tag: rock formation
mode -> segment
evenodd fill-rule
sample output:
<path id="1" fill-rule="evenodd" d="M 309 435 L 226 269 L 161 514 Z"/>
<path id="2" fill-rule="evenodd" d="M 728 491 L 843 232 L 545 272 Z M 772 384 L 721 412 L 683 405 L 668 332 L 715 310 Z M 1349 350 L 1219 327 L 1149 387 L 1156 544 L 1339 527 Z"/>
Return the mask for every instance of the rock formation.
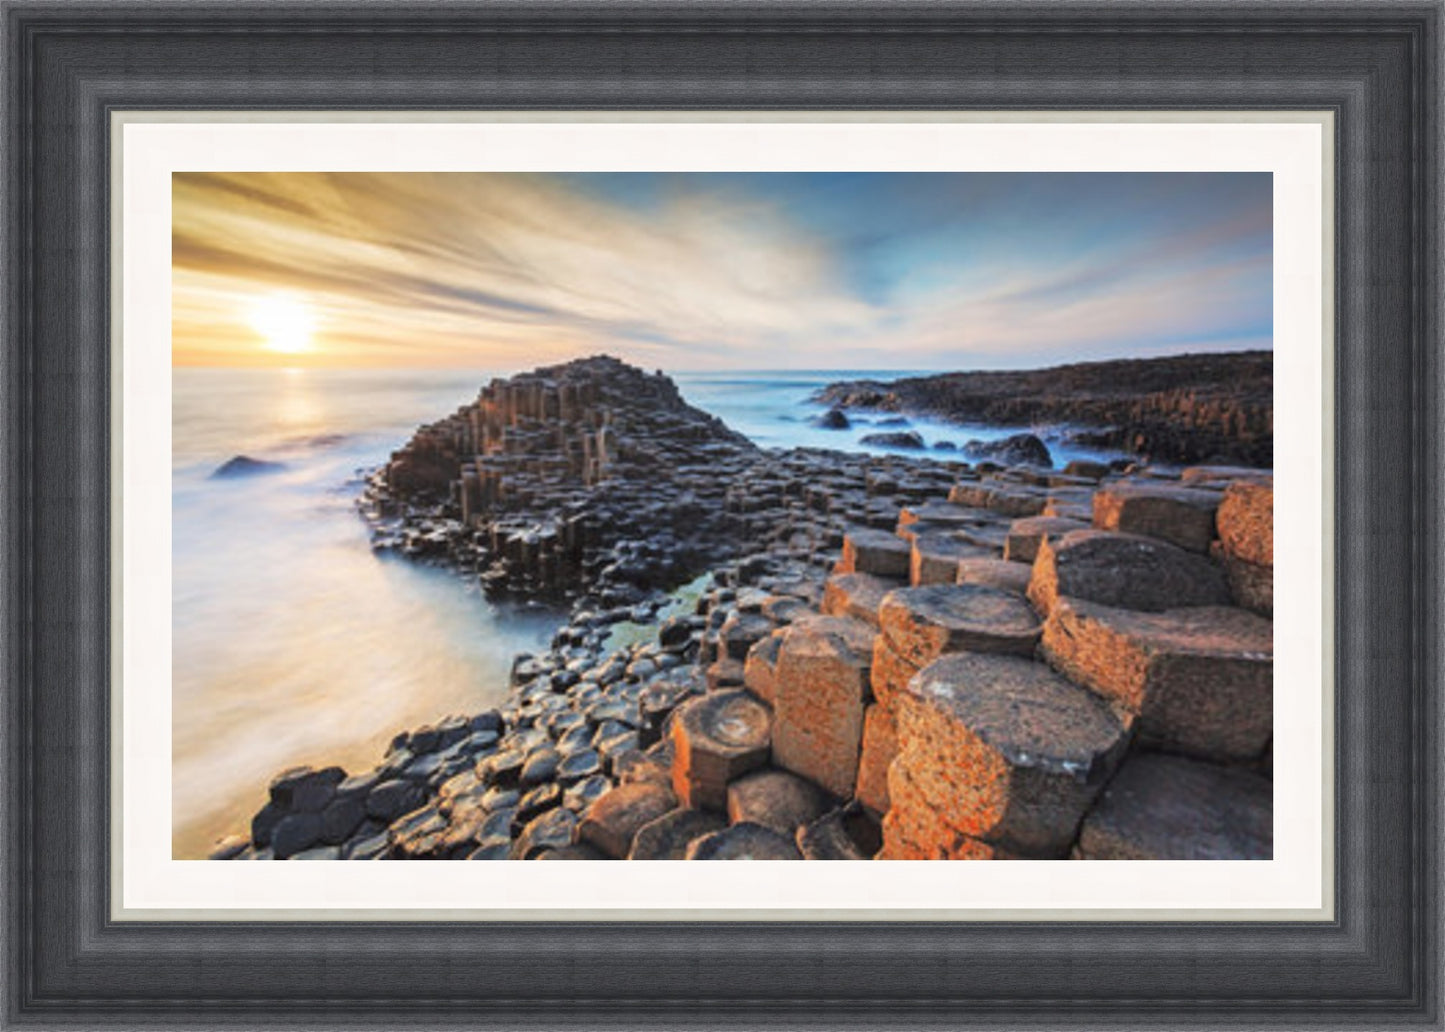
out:
<path id="1" fill-rule="evenodd" d="M 1255 351 L 1226 354 L 1186 355 L 1152 359 L 1082 363 L 1041 370 L 950 373 L 885 382 L 869 380 L 833 383 L 813 399 L 846 412 L 901 412 L 954 422 L 1006 426 L 1066 425 L 1077 428 L 1074 443 L 1091 447 L 1122 450 L 1163 463 L 1233 462 L 1264 467 L 1272 465 L 1272 352 Z"/>
<path id="2" fill-rule="evenodd" d="M 1104 466 L 1044 474 L 1029 466 L 987 472 L 960 462 L 809 451 L 761 452 L 681 402 L 669 383 L 608 360 L 588 360 L 491 385 L 476 405 L 421 431 L 377 480 L 369 500 L 386 536 L 444 533 L 443 554 L 488 576 L 500 560 L 512 585 L 552 586 L 578 576 L 573 614 L 545 654 L 518 658 L 504 705 L 399 734 L 376 769 L 349 777 L 339 769 L 287 771 L 276 778 L 248 833 L 218 848 L 220 858 L 483 859 L 1192 859 L 1269 857 L 1272 852 L 1272 479 L 1268 471 L 1227 467 L 1116 472 Z M 627 580 L 603 571 L 659 541 L 694 551 L 677 573 Z M 708 584 L 696 601 L 636 601 L 644 585 L 667 588 L 693 561 L 709 564 Z M 546 518 L 561 506 L 548 547 L 503 544 L 521 520 Z M 651 621 L 650 639 L 615 646 L 610 629 L 622 619 Z M 625 530 L 602 520 L 625 500 L 632 508 Z"/>

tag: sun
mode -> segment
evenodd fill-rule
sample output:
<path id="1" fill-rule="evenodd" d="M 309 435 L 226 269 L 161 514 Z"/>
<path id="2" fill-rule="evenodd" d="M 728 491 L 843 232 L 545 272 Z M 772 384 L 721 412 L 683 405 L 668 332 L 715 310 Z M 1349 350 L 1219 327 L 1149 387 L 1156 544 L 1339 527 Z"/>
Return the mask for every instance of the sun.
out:
<path id="1" fill-rule="evenodd" d="M 253 329 L 261 335 L 268 350 L 286 354 L 299 354 L 311 350 L 315 318 L 310 308 L 302 301 L 290 295 L 278 294 L 256 299 L 250 306 L 249 321 Z"/>

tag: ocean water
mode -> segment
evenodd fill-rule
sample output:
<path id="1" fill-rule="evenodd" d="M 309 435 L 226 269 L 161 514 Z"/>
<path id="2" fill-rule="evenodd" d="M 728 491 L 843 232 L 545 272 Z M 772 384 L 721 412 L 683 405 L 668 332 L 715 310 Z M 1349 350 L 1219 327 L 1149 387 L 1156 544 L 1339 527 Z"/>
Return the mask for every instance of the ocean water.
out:
<path id="1" fill-rule="evenodd" d="M 379 465 L 420 426 L 469 403 L 492 374 L 471 371 L 173 370 L 173 853 L 179 857 L 203 857 L 217 837 L 246 828 L 274 772 L 298 764 L 339 764 L 354 772 L 376 764 L 394 733 L 454 713 L 472 713 L 502 700 L 513 654 L 545 647 L 561 613 L 496 607 L 458 575 L 372 554 L 365 527 L 352 506 L 360 487 L 357 471 Z M 865 374 L 837 372 L 676 374 L 683 396 L 766 447 L 807 446 L 863 450 L 856 439 L 878 427 L 861 421 L 847 431 L 821 430 L 808 421 L 824 410 L 806 399 L 826 382 Z M 213 470 L 238 453 L 283 464 L 282 471 L 233 479 L 212 479 Z M 926 442 L 1005 436 L 1009 429 L 952 427 L 916 420 Z"/>

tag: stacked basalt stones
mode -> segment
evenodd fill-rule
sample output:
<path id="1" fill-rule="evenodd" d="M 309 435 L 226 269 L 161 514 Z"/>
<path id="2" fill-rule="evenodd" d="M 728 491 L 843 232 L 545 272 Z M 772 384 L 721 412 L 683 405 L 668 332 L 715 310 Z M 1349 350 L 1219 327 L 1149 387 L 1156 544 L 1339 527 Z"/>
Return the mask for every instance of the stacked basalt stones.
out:
<path id="1" fill-rule="evenodd" d="M 717 569 L 697 602 L 664 610 L 578 605 L 546 655 L 519 658 L 507 702 L 497 710 L 400 735 L 378 769 L 348 779 L 341 770 L 287 772 L 278 778 L 248 837 L 217 852 L 238 858 L 705 859 L 1268 858 L 1272 853 L 1272 479 L 1267 471 L 1215 467 L 1120 470 L 1077 462 L 1060 471 L 978 467 L 800 451 L 753 454 L 729 484 L 721 510 L 746 550 Z M 622 620 L 656 622 L 649 641 L 612 649 L 610 630 Z"/>

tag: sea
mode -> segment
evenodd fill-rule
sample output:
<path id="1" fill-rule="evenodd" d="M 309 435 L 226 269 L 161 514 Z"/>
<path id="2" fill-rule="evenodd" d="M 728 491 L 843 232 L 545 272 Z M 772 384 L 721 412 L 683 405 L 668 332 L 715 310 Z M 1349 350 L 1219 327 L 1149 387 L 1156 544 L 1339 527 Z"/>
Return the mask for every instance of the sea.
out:
<path id="1" fill-rule="evenodd" d="M 293 765 L 339 765 L 351 772 L 372 768 L 396 732 L 456 713 L 473 713 L 502 701 L 514 654 L 546 648 L 564 613 L 537 607 L 501 606 L 487 601 L 470 578 L 371 552 L 366 527 L 353 507 L 366 471 L 383 463 L 416 429 L 472 401 L 490 378 L 515 372 L 178 368 L 173 370 L 172 553 L 172 686 L 173 856 L 201 859 L 221 836 L 246 830 L 273 774 Z M 835 380 L 908 376 L 908 371 L 672 373 L 687 402 L 716 415 L 763 447 L 814 447 L 886 453 L 858 439 L 881 428 L 866 416 L 847 430 L 824 430 L 812 422 L 825 408 L 808 400 L 821 387 Z M 912 419 L 927 444 L 1003 437 L 1019 428 L 965 427 Z M 265 475 L 220 479 L 211 474 L 237 454 L 278 463 L 284 468 Z M 1057 446 L 1058 428 L 1039 428 L 1061 461 L 1098 454 Z"/>

